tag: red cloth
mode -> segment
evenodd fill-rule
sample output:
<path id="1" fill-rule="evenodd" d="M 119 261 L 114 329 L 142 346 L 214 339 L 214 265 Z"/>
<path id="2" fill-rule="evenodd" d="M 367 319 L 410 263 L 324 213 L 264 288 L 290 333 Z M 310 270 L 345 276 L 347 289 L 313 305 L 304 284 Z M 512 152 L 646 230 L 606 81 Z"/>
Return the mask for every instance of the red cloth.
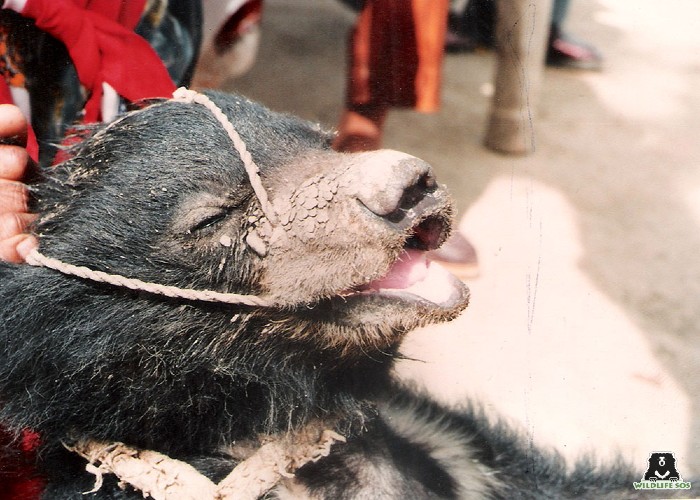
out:
<path id="1" fill-rule="evenodd" d="M 15 443 L 10 435 L 0 428 L 0 448 L 9 448 L 16 449 L 18 454 L 11 459 L 0 463 L 0 500 L 32 500 L 40 498 L 45 482 L 36 472 L 33 465 L 39 438 L 37 434 L 30 431 L 23 431 L 19 443 Z"/>
<path id="2" fill-rule="evenodd" d="M 144 11 L 146 0 L 73 0 L 74 4 L 83 9 L 100 14 L 109 19 L 117 22 L 128 29 L 132 30 L 136 27 Z"/>
<path id="3" fill-rule="evenodd" d="M 34 131 L 32 127 L 28 125 L 28 129 L 26 149 L 31 159 L 37 164 L 39 160 L 39 148 L 37 139 Z"/>
<path id="4" fill-rule="evenodd" d="M 21 15 L 34 19 L 37 26 L 63 42 L 68 50 L 81 82 L 91 93 L 85 108 L 85 122 L 99 121 L 103 81 L 112 86 L 119 95 L 130 101 L 155 97 L 168 97 L 175 90 L 175 86 L 162 62 L 147 41 L 122 24 L 103 15 L 103 12 L 127 23 L 134 24 L 135 8 L 121 9 L 121 3 L 113 0 L 28 0 Z"/>

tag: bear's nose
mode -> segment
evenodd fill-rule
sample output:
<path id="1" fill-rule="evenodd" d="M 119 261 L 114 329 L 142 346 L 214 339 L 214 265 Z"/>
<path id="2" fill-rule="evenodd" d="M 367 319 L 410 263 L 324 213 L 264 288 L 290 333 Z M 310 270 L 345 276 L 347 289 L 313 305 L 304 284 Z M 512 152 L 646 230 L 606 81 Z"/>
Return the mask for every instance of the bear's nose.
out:
<path id="1" fill-rule="evenodd" d="M 380 150 L 378 151 L 357 154 L 355 160 L 358 168 L 354 169 L 355 179 L 355 196 L 365 207 L 378 216 L 387 218 L 401 210 L 409 210 L 419 203 L 426 195 L 438 187 L 431 167 L 427 162 L 407 154 L 391 150 Z"/>

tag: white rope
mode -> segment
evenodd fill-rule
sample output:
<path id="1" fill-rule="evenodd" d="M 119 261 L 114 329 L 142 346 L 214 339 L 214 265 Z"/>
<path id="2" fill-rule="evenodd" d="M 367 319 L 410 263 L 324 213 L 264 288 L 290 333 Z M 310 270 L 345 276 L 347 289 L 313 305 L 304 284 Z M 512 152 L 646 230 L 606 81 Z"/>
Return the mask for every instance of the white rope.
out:
<path id="1" fill-rule="evenodd" d="M 107 443 L 89 440 L 79 442 L 72 446 L 64 445 L 68 450 L 76 453 L 88 461 L 86 470 L 95 475 L 95 485 L 89 493 L 99 492 L 103 484 L 103 474 L 114 474 L 118 479 L 120 485 L 129 485 L 147 497 L 157 500 L 255 500 L 263 496 L 285 479 L 294 478 L 296 471 L 308 463 L 316 462 L 329 455 L 334 444 L 347 442 L 345 437 L 329 429 L 323 429 L 319 435 L 308 436 L 302 435 L 300 440 L 286 437 L 271 440 L 261 444 L 253 454 L 241 462 L 222 480 L 217 485 L 187 463 L 154 451 L 137 449 L 120 442 Z"/>
<path id="2" fill-rule="evenodd" d="M 62 273 L 94 281 L 165 296 L 182 299 L 266 307 L 272 307 L 275 303 L 261 296 L 219 292 L 208 290 L 197 290 L 159 284 L 93 270 L 86 267 L 72 265 L 44 255 L 35 249 L 25 258 L 28 264 L 53 269 Z M 221 124 L 228 134 L 241 158 L 253 189 L 260 203 L 263 212 L 271 224 L 276 224 L 278 220 L 260 178 L 259 171 L 246 147 L 244 142 L 222 110 L 206 96 L 197 92 L 181 87 L 174 92 L 172 100 L 188 103 L 198 103 L 209 109 Z"/>
<path id="3" fill-rule="evenodd" d="M 26 258 L 26 262 L 31 265 L 49 268 L 60 272 L 64 274 L 131 289 L 169 297 L 203 301 L 266 307 L 271 307 L 275 303 L 260 296 L 219 292 L 208 290 L 198 290 L 158 284 L 94 270 L 81 266 L 75 266 L 41 254 L 38 250 L 33 249 Z"/>
<path id="4" fill-rule="evenodd" d="M 269 201 L 266 191 L 260 179 L 259 170 L 240 135 L 236 131 L 228 118 L 218 106 L 207 96 L 196 91 L 180 87 L 173 93 L 173 100 L 181 102 L 201 104 L 211 111 L 214 116 L 221 124 L 228 134 L 240 156 L 245 168 L 254 191 L 261 205 L 263 212 L 271 224 L 276 225 L 278 220 L 274 209 Z"/>

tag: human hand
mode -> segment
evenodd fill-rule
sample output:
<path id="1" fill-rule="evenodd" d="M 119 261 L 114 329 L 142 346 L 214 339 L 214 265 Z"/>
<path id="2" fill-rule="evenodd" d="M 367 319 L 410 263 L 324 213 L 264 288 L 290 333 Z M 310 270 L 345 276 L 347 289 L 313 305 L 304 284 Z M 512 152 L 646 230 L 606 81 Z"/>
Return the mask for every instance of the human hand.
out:
<path id="1" fill-rule="evenodd" d="M 24 233 L 28 225 L 35 221 L 36 215 L 28 212 L 28 204 L 29 196 L 27 187 L 22 181 L 28 173 L 31 161 L 25 148 L 27 136 L 27 121 L 17 106 L 4 104 L 0 106 L 0 260 L 17 263 L 23 262 L 30 251 L 38 246 L 38 242 L 34 236 Z"/>

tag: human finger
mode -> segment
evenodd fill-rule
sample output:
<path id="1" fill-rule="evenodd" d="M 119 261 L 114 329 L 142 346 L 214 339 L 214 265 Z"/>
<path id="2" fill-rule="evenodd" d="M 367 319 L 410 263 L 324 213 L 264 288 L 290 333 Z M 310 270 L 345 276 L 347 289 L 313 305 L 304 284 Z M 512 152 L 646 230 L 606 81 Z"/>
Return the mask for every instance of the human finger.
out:
<path id="1" fill-rule="evenodd" d="M 28 167 L 30 160 L 27 151 L 24 147 L 13 145 L 8 145 L 0 144 L 0 179 L 15 181 L 19 181 L 23 179 L 27 173 Z"/>
<path id="2" fill-rule="evenodd" d="M 24 232 L 27 227 L 37 218 L 37 214 L 27 213 L 6 213 L 4 214 L 0 214 L 0 240 L 9 238 Z"/>
<path id="3" fill-rule="evenodd" d="M 15 263 L 23 263 L 26 259 L 27 255 L 34 249 L 38 247 L 38 241 L 34 236 L 27 234 L 19 234 L 11 238 L 0 240 L 0 260 Z"/>
<path id="4" fill-rule="evenodd" d="M 28 126 L 26 118 L 17 106 L 9 104 L 0 104 L 0 143 L 7 144 L 12 144 L 20 146 L 26 146 L 27 134 Z"/>
<path id="5" fill-rule="evenodd" d="M 28 200 L 29 198 L 28 189 L 26 185 L 20 182 L 12 181 L 4 181 L 0 179 L 0 214 L 7 213 L 19 213 L 28 211 Z"/>

